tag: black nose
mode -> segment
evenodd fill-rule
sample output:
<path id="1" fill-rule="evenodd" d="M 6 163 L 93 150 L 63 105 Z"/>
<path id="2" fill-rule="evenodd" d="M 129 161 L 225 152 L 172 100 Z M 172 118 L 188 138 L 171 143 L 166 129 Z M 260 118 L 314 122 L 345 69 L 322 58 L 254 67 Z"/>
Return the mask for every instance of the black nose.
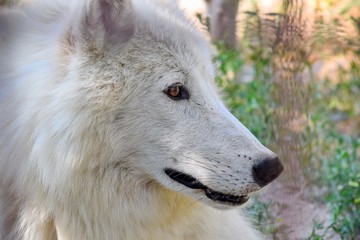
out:
<path id="1" fill-rule="evenodd" d="M 267 158 L 263 160 L 257 164 L 253 166 L 253 176 L 255 180 L 261 187 L 266 185 L 272 181 L 280 175 L 283 170 L 283 167 L 278 157 L 274 157 L 276 158 Z"/>

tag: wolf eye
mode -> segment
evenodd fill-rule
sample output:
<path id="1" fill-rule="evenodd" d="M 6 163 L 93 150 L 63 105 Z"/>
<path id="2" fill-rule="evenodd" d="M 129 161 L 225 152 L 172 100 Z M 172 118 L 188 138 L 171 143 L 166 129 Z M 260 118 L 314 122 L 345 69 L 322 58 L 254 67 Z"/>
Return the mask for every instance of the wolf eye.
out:
<path id="1" fill-rule="evenodd" d="M 178 83 L 174 83 L 166 89 L 164 91 L 170 99 L 176 100 L 189 99 L 189 94 L 187 90 L 183 85 L 184 84 Z"/>

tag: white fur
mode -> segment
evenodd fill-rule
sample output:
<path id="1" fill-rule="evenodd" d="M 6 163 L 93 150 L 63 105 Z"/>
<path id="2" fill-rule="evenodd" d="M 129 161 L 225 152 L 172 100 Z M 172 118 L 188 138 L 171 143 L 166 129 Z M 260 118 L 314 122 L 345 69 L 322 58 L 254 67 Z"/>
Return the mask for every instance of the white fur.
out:
<path id="1" fill-rule="evenodd" d="M 194 176 L 204 184 L 217 191 L 241 196 L 260 189 L 253 179 L 251 172 L 253 164 L 265 157 L 274 155 L 271 151 L 262 146 L 250 132 L 227 111 L 215 90 L 214 75 L 208 43 L 174 5 L 160 6 L 146 0 L 122 1 L 98 0 L 37 0 L 30 4 L 24 4 L 16 9 L 3 9 L 0 13 L 0 220 L 0 239 L 46 240 L 113 239 L 141 240 L 146 239 L 243 240 L 259 239 L 258 233 L 241 217 L 238 209 L 208 199 L 202 190 L 190 189 L 168 177 L 163 170 L 170 167 Z M 190 100 L 173 101 L 162 92 L 167 86 L 180 81 L 190 90 Z"/>

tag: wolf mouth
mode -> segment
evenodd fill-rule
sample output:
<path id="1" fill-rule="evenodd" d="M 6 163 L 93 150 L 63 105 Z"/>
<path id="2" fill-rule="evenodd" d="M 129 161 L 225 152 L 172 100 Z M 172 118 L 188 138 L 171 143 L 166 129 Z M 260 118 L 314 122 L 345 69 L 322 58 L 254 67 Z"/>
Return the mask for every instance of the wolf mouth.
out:
<path id="1" fill-rule="evenodd" d="M 220 203 L 224 203 L 230 205 L 239 205 L 243 204 L 248 201 L 249 198 L 248 195 L 235 195 L 227 194 L 215 191 L 201 183 L 200 181 L 193 177 L 189 175 L 176 170 L 170 168 L 166 168 L 164 171 L 170 178 L 179 183 L 186 186 L 187 187 L 193 189 L 200 189 L 205 191 L 205 195 L 210 199 L 216 202 Z"/>

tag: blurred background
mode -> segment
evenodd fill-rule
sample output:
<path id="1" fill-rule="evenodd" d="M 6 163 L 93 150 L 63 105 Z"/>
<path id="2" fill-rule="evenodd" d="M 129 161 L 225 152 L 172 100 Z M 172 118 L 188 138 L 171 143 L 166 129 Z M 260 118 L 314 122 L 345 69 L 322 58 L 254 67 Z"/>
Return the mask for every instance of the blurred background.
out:
<path id="1" fill-rule="evenodd" d="M 256 220 L 255 225 L 270 239 L 360 239 L 360 57 L 360 0 L 306 0 L 180 0 L 179 3 L 186 13 L 198 21 L 213 43 L 216 54 L 214 61 L 218 68 L 217 81 L 224 93 L 224 98 L 234 115 L 250 129 L 262 142 L 278 154 L 285 166 L 285 171 L 281 177 L 263 191 L 257 194 L 246 210 Z"/>
<path id="2" fill-rule="evenodd" d="M 277 180 L 255 196 L 245 209 L 254 221 L 254 225 L 266 235 L 266 239 L 305 239 L 314 240 L 331 239 L 360 240 L 360 0 L 193 0 L 178 0 L 178 4 L 194 20 L 213 43 L 215 55 L 214 62 L 218 68 L 217 79 L 218 84 L 223 90 L 225 101 L 235 116 L 251 130 L 261 141 L 279 155 L 285 167 L 285 172 Z M 14 0 L 0 0 L 0 4 L 15 4 Z"/>

